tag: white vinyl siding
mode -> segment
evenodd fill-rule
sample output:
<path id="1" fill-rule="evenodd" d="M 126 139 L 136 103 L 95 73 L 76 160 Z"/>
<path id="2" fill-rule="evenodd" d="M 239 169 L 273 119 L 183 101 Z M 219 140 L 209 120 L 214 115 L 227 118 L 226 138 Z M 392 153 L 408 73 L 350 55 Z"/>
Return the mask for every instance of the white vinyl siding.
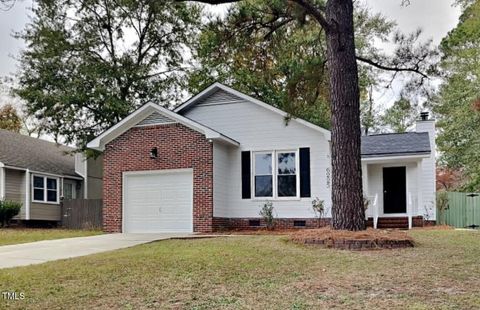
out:
<path id="1" fill-rule="evenodd" d="M 326 170 L 330 168 L 330 157 L 329 144 L 322 133 L 292 120 L 286 127 L 284 117 L 265 108 L 245 100 L 237 100 L 229 102 L 216 102 L 206 99 L 203 104 L 192 108 L 185 112 L 185 116 L 218 131 L 239 142 L 241 147 L 236 148 L 217 150 L 225 158 L 229 159 L 229 166 L 214 159 L 214 181 L 220 179 L 227 180 L 227 184 L 223 184 L 223 188 L 228 187 L 226 194 L 228 198 L 223 197 L 223 201 L 227 200 L 229 204 L 217 204 L 218 191 L 225 191 L 214 186 L 214 216 L 221 217 L 259 217 L 259 205 L 263 202 L 258 199 L 241 199 L 241 151 L 286 150 L 296 150 L 302 147 L 310 147 L 311 198 L 305 198 L 278 200 L 274 200 L 273 203 L 277 217 L 298 217 L 311 218 L 315 216 L 311 206 L 311 201 L 316 197 L 324 200 L 327 208 L 327 216 L 330 216 L 331 194 L 326 181 Z"/>
<path id="2" fill-rule="evenodd" d="M 419 206 L 425 214 L 428 209 L 428 220 L 436 220 L 436 154 L 435 131 L 435 123 L 433 120 L 423 121 L 418 120 L 416 124 L 416 132 L 428 132 L 430 141 L 431 151 L 429 158 L 423 159 L 421 164 L 420 187 L 421 192 L 420 195 L 421 201 Z"/>
<path id="3" fill-rule="evenodd" d="M 157 125 L 166 124 L 170 124 L 175 123 L 175 121 L 157 112 L 153 112 L 148 116 L 137 124 L 136 127 L 146 126 Z"/>
<path id="4" fill-rule="evenodd" d="M 221 210 L 228 210 L 230 194 L 229 193 L 230 189 L 229 185 L 231 181 L 232 177 L 228 172 L 230 170 L 231 162 L 231 154 L 234 150 L 234 148 L 225 144 L 217 142 L 214 142 L 213 145 L 213 180 L 214 186 L 213 195 L 214 209 Z"/>

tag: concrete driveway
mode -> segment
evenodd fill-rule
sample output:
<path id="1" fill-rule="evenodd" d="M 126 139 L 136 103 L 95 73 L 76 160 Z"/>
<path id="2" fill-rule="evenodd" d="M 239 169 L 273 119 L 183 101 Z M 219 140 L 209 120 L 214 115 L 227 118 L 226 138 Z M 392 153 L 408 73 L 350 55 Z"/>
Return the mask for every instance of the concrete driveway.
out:
<path id="1" fill-rule="evenodd" d="M 5 268 L 23 266 L 57 260 L 82 256 L 114 250 L 131 247 L 137 245 L 165 239 L 177 238 L 196 237 L 188 234 L 104 234 L 106 235 L 49 240 L 14 245 L 0 246 L 0 269 Z"/>

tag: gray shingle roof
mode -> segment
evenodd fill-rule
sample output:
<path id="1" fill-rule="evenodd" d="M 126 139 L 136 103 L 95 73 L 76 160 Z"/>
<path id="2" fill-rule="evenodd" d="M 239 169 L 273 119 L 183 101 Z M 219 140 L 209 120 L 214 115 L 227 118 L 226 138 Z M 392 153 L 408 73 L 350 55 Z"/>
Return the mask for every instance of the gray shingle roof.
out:
<path id="1" fill-rule="evenodd" d="M 424 132 L 420 133 L 414 132 L 409 132 L 405 133 L 383 134 L 364 136 L 362 137 L 361 152 L 362 157 L 400 156 L 405 155 L 425 154 L 429 154 L 431 151 L 429 137 L 428 133 Z"/>
<path id="2" fill-rule="evenodd" d="M 74 156 L 65 154 L 65 152 L 70 152 L 75 149 L 69 147 L 39 139 L 0 129 L 0 162 L 7 166 L 11 166 L 21 168 L 27 168 L 33 171 L 72 176 L 78 176 L 75 172 L 75 163 Z"/>

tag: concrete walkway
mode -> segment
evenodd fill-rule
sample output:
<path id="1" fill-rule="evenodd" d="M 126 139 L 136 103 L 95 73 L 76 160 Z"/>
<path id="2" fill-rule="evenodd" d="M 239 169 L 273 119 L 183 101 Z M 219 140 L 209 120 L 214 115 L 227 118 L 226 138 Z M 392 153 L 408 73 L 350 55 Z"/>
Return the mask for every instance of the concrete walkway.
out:
<path id="1" fill-rule="evenodd" d="M 48 240 L 14 245 L 0 246 L 0 269 L 5 268 L 24 266 L 34 264 L 40 264 L 45 262 L 82 256 L 114 250 L 131 247 L 137 245 L 165 239 L 178 238 L 195 237 L 194 235 L 184 234 L 106 234 L 96 236 L 69 238 L 64 239 Z"/>

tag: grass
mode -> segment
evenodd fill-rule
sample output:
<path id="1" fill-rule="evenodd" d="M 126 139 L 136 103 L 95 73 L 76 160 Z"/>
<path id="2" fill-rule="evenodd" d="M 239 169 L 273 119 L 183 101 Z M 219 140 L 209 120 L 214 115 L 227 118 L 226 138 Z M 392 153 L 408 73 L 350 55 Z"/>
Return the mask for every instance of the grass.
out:
<path id="1" fill-rule="evenodd" d="M 410 232 L 418 246 L 410 249 L 355 252 L 301 246 L 288 241 L 284 236 L 237 236 L 212 239 L 162 241 L 113 252 L 25 267 L 0 270 L 0 291 L 24 292 L 26 299 L 19 301 L 0 301 L 0 308 L 23 309 L 166 309 L 308 309 L 312 308 L 347 309 L 474 309 L 480 305 L 480 233 L 467 231 L 451 231 L 420 230 Z"/>
<path id="2" fill-rule="evenodd" d="M 44 240 L 48 240 L 66 238 L 88 236 L 100 234 L 102 233 L 100 231 L 90 230 L 77 230 L 55 229 L 0 229 L 0 246 L 32 242 Z"/>

